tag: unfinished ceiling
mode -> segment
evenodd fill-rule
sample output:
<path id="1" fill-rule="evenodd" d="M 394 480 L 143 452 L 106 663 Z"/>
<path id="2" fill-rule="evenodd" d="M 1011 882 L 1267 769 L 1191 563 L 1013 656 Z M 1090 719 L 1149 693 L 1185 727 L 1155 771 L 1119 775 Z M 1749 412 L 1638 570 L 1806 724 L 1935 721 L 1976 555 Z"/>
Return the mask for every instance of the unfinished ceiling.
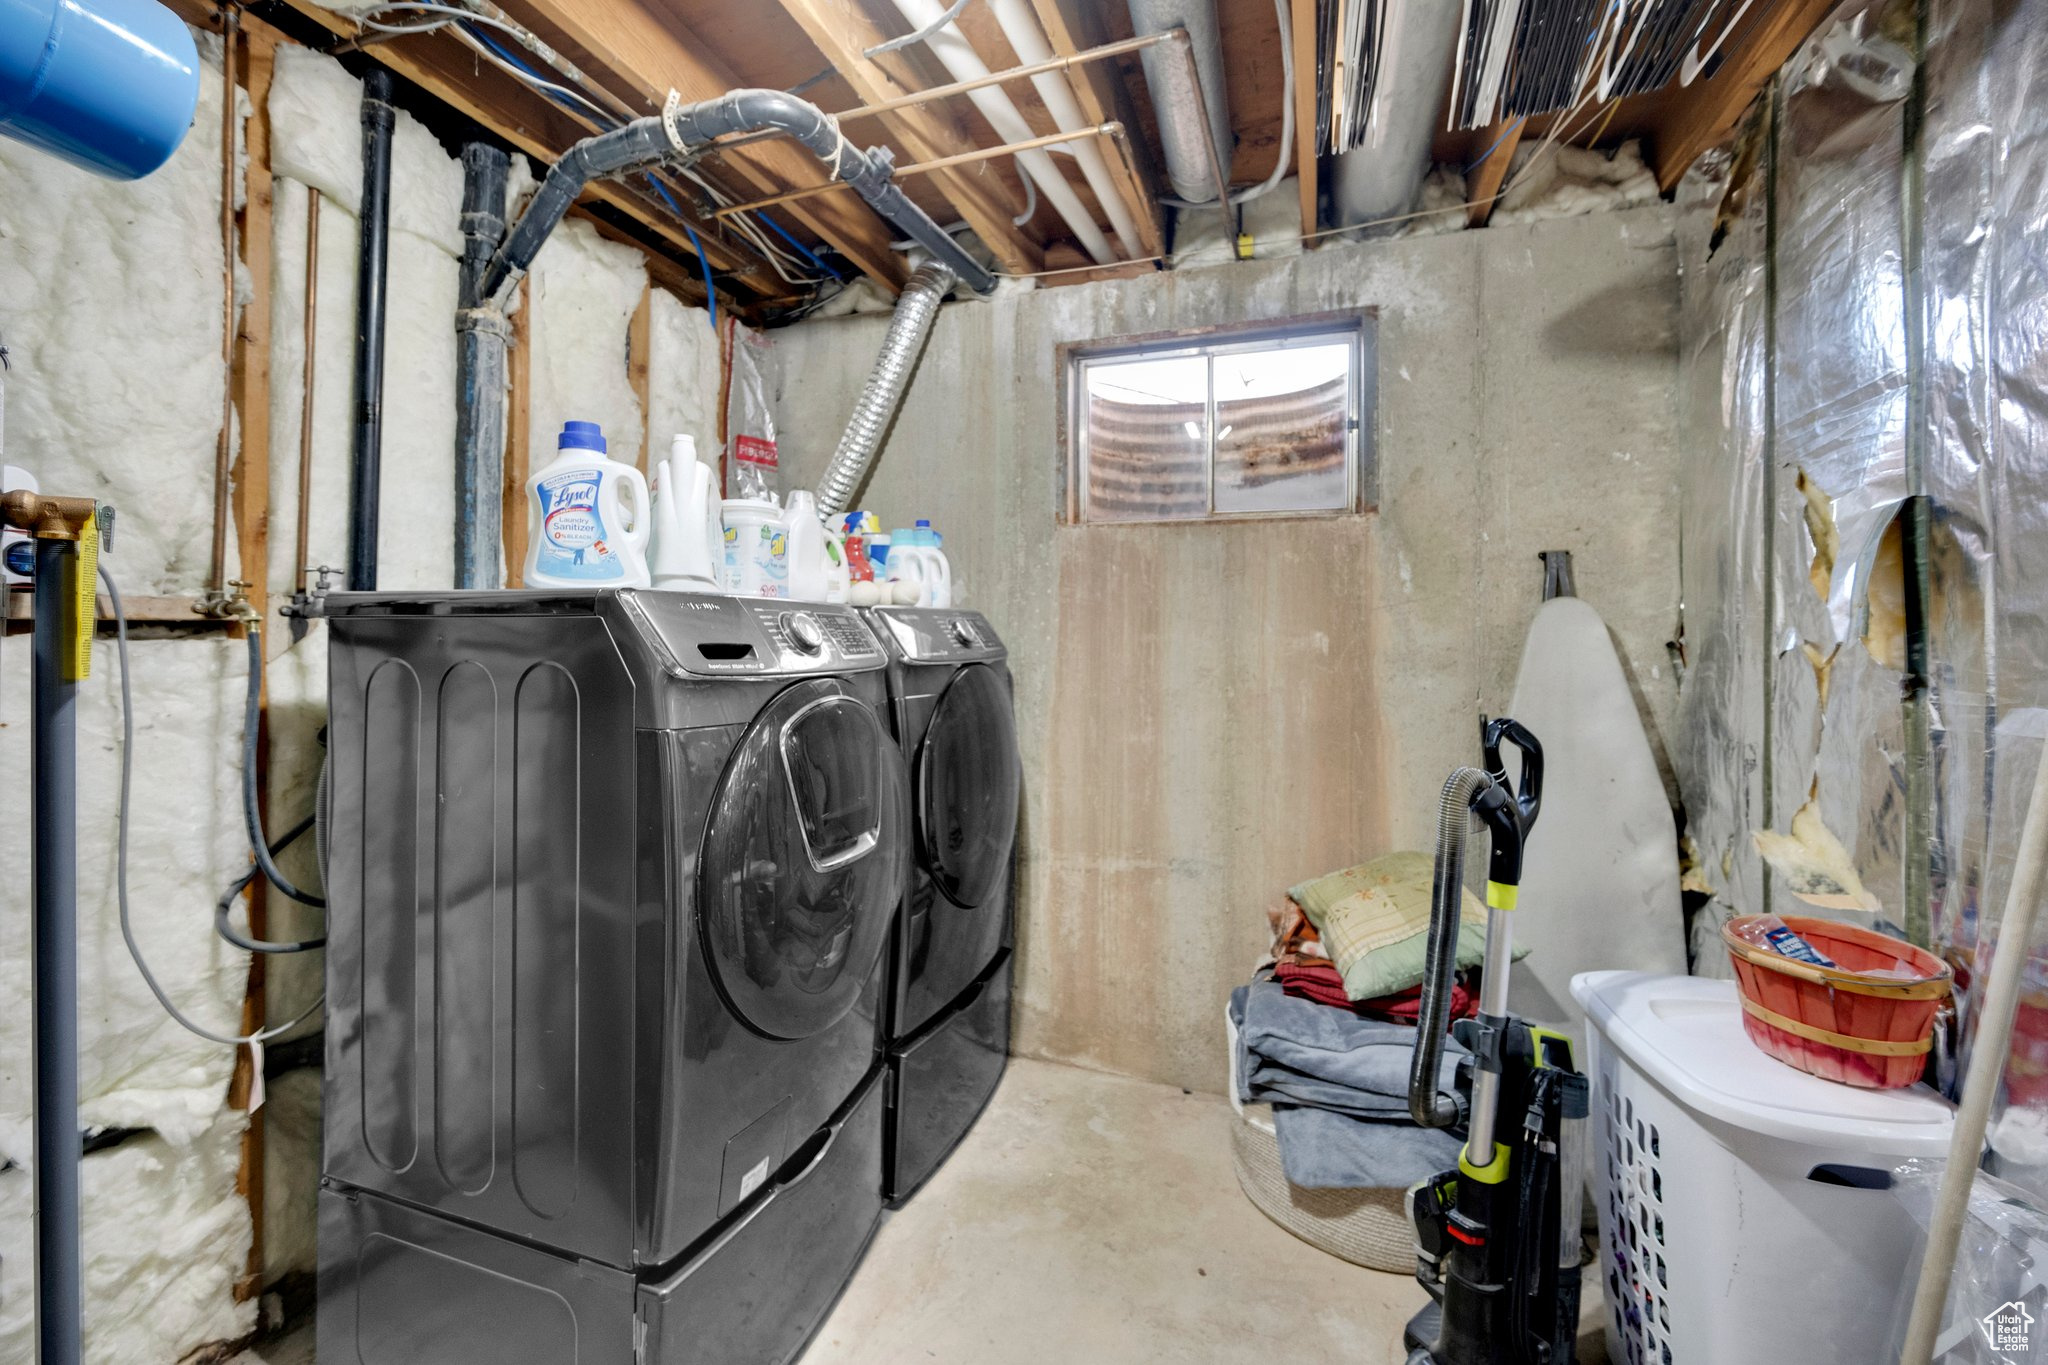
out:
<path id="1" fill-rule="evenodd" d="M 362 0 L 259 0 L 236 13 L 332 51 L 382 63 L 515 148 L 548 163 L 590 131 L 657 111 L 672 90 L 688 103 L 744 86 L 796 90 L 837 117 L 852 143 L 889 148 L 905 192 L 940 223 L 972 233 L 999 273 L 1057 284 L 1161 267 L 1172 246 L 1176 188 L 1213 206 L 1219 171 L 1235 203 L 1287 170 L 1305 235 L 1356 227 L 1355 196 L 1329 196 L 1333 149 L 1379 147 L 1404 112 L 1428 143 L 1393 148 L 1418 178 L 1432 159 L 1465 171 L 1469 222 L 1483 224 L 1520 144 L 1612 147 L 1636 138 L 1667 192 L 1700 153 L 1725 138 L 1767 79 L 1822 18 L 1826 0 L 1465 0 L 1450 34 L 1448 0 L 1212 0 L 1221 73 L 1203 70 L 1226 139 L 1189 141 L 1187 108 L 1167 100 L 1166 132 L 1147 77 L 1204 64 L 1202 5 L 1165 0 L 511 0 L 409 0 L 375 7 Z M 591 185 L 580 211 L 653 252 L 664 284 L 701 300 L 708 284 L 736 311 L 757 319 L 790 315 L 863 275 L 893 294 L 909 269 L 887 226 L 798 145 L 773 138 L 733 138 L 660 175 Z M 218 28 L 221 12 L 207 0 L 177 0 L 188 20 Z M 1158 31 L 1192 10 L 1196 41 Z M 1187 180 L 1188 147 L 1211 172 Z M 1419 32 L 1434 22 L 1446 29 L 1437 47 Z"/>

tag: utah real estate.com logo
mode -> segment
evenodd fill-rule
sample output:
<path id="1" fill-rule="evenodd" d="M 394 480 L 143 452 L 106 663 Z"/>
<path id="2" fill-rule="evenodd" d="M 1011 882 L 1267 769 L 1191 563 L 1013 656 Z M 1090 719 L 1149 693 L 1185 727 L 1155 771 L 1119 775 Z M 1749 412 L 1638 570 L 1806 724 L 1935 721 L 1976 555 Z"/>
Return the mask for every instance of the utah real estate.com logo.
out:
<path id="1" fill-rule="evenodd" d="M 1980 1319 L 1980 1326 L 1992 1351 L 2000 1355 L 2030 1352 L 2032 1330 L 2035 1320 L 2023 1304 L 2014 1299 Z"/>

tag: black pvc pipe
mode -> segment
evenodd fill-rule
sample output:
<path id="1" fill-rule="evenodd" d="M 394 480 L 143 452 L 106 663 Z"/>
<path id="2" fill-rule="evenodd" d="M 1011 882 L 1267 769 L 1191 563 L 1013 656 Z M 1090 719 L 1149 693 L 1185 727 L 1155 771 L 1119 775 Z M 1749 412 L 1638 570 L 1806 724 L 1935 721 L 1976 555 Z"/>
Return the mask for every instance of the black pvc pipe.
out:
<path id="1" fill-rule="evenodd" d="M 480 307 L 482 280 L 504 234 L 509 154 L 490 143 L 466 143 L 461 154 L 465 176 L 462 221 L 464 237 L 458 315 L 458 377 L 454 585 L 459 589 L 487 589 L 501 586 L 501 489 L 505 435 L 503 405 L 506 377 L 506 329 L 502 313 Z"/>
<path id="2" fill-rule="evenodd" d="M 82 1354 L 83 1281 L 81 1239 L 78 1025 L 77 1014 L 75 681 L 70 676 L 64 638 L 78 564 L 76 543 L 57 539 L 37 539 L 35 558 L 32 680 L 35 1096 L 35 1189 L 37 1261 L 37 1332 L 39 1365 L 79 1365 Z"/>
<path id="3" fill-rule="evenodd" d="M 392 78 L 387 70 L 375 66 L 365 75 L 361 108 L 363 175 L 360 215 L 354 365 L 355 422 L 353 431 L 348 586 L 353 591 L 375 591 L 377 578 L 378 517 L 381 477 L 381 437 L 392 136 L 395 119 Z"/>

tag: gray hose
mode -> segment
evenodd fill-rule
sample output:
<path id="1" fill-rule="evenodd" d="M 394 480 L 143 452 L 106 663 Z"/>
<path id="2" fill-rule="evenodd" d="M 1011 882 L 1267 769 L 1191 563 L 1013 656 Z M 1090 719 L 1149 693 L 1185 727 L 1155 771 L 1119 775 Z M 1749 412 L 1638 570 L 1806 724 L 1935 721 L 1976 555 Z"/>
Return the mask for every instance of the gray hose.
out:
<path id="1" fill-rule="evenodd" d="M 1421 1127 L 1448 1128 L 1459 1120 L 1459 1107 L 1454 1098 L 1440 1093 L 1438 1083 L 1462 911 L 1465 844 L 1474 796 L 1493 783 L 1491 778 L 1479 768 L 1461 767 L 1448 778 L 1441 794 L 1432 893 L 1432 905 L 1417 1027 L 1418 1037 L 1411 1064 L 1409 1103 L 1411 1116 Z"/>
<path id="2" fill-rule="evenodd" d="M 291 899 L 313 908 L 325 908 L 325 898 L 300 890 L 285 877 L 272 858 L 269 843 L 262 828 L 258 789 L 258 743 L 264 662 L 260 624 L 251 620 L 246 629 L 249 658 L 249 667 L 245 709 L 243 787 L 245 826 L 257 868 L 273 887 Z"/>
<path id="3" fill-rule="evenodd" d="M 820 516 L 828 522 L 846 511 L 871 467 L 885 433 L 896 412 L 944 297 L 956 282 L 955 272 L 937 261 L 926 263 L 913 273 L 898 300 L 894 315 L 872 370 L 832 458 L 817 485 L 816 496 Z"/>

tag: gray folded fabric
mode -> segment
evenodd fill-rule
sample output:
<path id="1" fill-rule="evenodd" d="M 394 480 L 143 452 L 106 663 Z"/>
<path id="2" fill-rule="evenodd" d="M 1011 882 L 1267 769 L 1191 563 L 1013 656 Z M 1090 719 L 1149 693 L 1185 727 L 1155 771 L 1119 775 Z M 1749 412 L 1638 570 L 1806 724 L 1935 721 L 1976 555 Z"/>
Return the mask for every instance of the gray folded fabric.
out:
<path id="1" fill-rule="evenodd" d="M 1233 991 L 1230 1010 L 1239 1032 L 1239 1100 L 1310 1106 L 1361 1118 L 1409 1123 L 1408 1082 L 1417 1032 L 1413 1026 L 1359 1018 L 1346 1011 L 1291 996 L 1271 981 L 1258 981 Z M 1465 1050 L 1447 1037 L 1438 1076 L 1438 1091 L 1456 1101 L 1456 1068 Z"/>
<path id="2" fill-rule="evenodd" d="M 1239 1100 L 1273 1104 L 1283 1168 L 1290 1183 L 1307 1188 L 1405 1188 L 1455 1165 L 1461 1140 L 1452 1131 L 1420 1128 L 1411 1119 L 1406 1091 L 1418 1032 L 1413 1026 L 1359 1018 L 1349 1012 L 1287 995 L 1279 985 L 1262 979 L 1232 992 L 1231 1015 L 1239 1033 Z M 1437 1080 L 1438 1092 L 1464 1107 L 1456 1088 L 1456 1072 L 1465 1050 L 1447 1037 Z"/>
<path id="3" fill-rule="evenodd" d="M 1455 1166 L 1462 1142 L 1449 1131 L 1393 1123 L 1367 1121 L 1321 1109 L 1275 1104 L 1273 1111 L 1284 1173 L 1291 1184 L 1307 1188 L 1407 1188 Z"/>

